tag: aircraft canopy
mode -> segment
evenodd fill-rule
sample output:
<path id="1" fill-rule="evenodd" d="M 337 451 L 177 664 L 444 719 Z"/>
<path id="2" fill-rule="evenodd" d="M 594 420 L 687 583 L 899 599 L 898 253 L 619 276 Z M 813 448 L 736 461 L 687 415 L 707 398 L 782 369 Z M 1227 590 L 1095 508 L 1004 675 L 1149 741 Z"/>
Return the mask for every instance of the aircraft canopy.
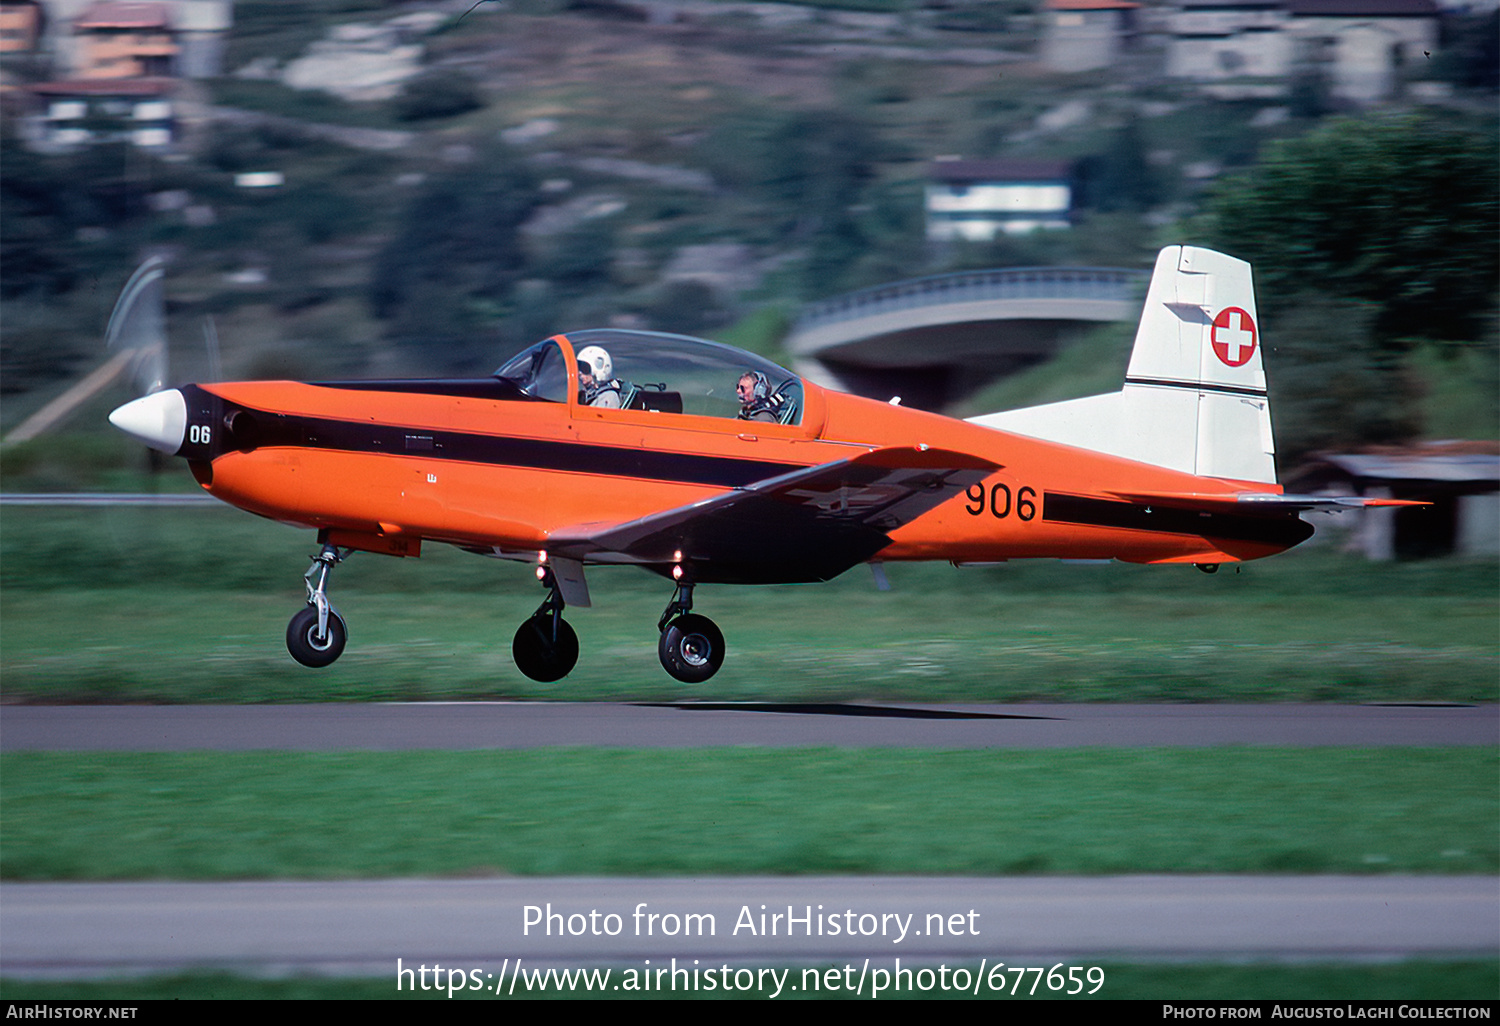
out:
<path id="1" fill-rule="evenodd" d="M 757 375 L 761 392 L 755 419 L 790 424 L 800 423 L 803 392 L 801 380 L 789 371 L 757 355 L 719 343 L 667 333 L 619 329 L 595 329 L 551 337 L 514 356 L 495 372 L 496 376 L 510 380 L 530 396 L 561 403 L 569 400 L 570 374 L 559 339 L 567 339 L 576 361 L 587 351 L 607 353 L 608 375 L 595 385 L 615 393 L 606 402 L 625 408 L 735 419 L 743 409 L 735 388 L 745 374 Z M 588 405 L 595 397 L 594 392 L 576 392 L 573 400 Z M 577 370 L 570 377 L 576 389 Z"/>

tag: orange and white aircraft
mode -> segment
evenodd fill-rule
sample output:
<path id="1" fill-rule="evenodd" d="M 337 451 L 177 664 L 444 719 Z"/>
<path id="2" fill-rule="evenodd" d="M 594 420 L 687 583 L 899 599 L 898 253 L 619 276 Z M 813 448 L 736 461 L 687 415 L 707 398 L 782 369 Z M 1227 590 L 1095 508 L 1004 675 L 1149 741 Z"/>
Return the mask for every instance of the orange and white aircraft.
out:
<path id="1" fill-rule="evenodd" d="M 531 346 L 484 379 L 207 383 L 157 391 L 114 410 L 111 422 L 155 449 L 183 457 L 203 490 L 244 510 L 317 531 L 321 548 L 306 576 L 307 605 L 290 621 L 286 640 L 292 656 L 309 667 L 331 664 L 345 648 L 348 628 L 327 597 L 330 571 L 353 550 L 412 557 L 429 541 L 532 564 L 548 596 L 516 633 L 512 653 L 521 672 L 538 681 L 560 680 L 577 662 L 578 638 L 562 616 L 565 605 L 589 606 L 586 566 L 628 564 L 659 572 L 676 586 L 658 625 L 661 664 L 678 680 L 700 683 L 718 671 L 726 649 L 715 623 L 691 611 L 696 584 L 824 582 L 863 562 L 945 559 L 959 565 L 1038 557 L 1197 565 L 1201 570 L 1281 552 L 1313 534 L 1302 510 L 1392 501 L 1286 495 L 1277 484 L 1261 343 L 1249 264 L 1206 249 L 1172 246 L 1159 254 L 1122 391 L 962 421 L 827 390 L 754 355 L 719 344 L 667 334 L 609 329 L 558 335 Z"/>

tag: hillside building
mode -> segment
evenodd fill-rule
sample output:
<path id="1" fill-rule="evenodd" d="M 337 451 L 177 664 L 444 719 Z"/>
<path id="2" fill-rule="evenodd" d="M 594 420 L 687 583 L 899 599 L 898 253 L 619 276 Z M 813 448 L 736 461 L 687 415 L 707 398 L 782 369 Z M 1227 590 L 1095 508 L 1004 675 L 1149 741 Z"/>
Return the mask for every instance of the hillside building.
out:
<path id="1" fill-rule="evenodd" d="M 1439 10 L 1433 0 L 1178 0 L 1170 17 L 1166 72 L 1169 76 L 1196 80 L 1212 93 L 1227 98 L 1284 96 L 1296 75 L 1315 75 L 1325 83 L 1330 97 L 1360 105 L 1377 103 L 1400 94 L 1403 68 L 1421 68 L 1425 55 L 1437 47 Z"/>
<path id="2" fill-rule="evenodd" d="M 38 0 L 0 0 L 0 53 L 30 53 L 39 48 L 44 23 L 43 10 Z"/>
<path id="3" fill-rule="evenodd" d="M 939 159 L 930 166 L 926 197 L 927 238 L 936 241 L 990 241 L 1000 233 L 1018 235 L 1041 229 L 1068 229 L 1072 202 L 1071 169 L 1067 162 L 1035 160 L 983 160 Z"/>
<path id="4" fill-rule="evenodd" d="M 232 0 L 47 0 L 44 45 L 50 53 L 55 79 L 28 87 L 43 109 L 30 125 L 32 142 L 43 147 L 66 148 L 112 141 L 127 141 L 144 148 L 157 149 L 172 146 L 177 131 L 173 96 L 181 79 L 221 75 L 225 38 L 232 23 Z"/>
<path id="5" fill-rule="evenodd" d="M 31 93 L 45 101 L 45 112 L 40 121 L 43 142 L 53 148 L 70 148 L 106 142 L 125 141 L 146 149 L 160 149 L 170 145 L 174 138 L 174 114 L 171 97 L 176 84 L 169 78 L 99 78 L 44 83 L 31 87 Z"/>
<path id="6" fill-rule="evenodd" d="M 1109 66 L 1115 62 L 1128 45 L 1135 28 L 1135 13 L 1141 4 L 1120 0 L 1045 0 L 1043 18 L 1042 61 L 1051 70 L 1068 73 L 1088 71 Z"/>
<path id="7" fill-rule="evenodd" d="M 142 0 L 109 0 L 92 5 L 74 21 L 75 57 L 75 77 L 81 80 L 165 78 L 173 73 L 178 50 L 169 9 L 165 3 Z"/>

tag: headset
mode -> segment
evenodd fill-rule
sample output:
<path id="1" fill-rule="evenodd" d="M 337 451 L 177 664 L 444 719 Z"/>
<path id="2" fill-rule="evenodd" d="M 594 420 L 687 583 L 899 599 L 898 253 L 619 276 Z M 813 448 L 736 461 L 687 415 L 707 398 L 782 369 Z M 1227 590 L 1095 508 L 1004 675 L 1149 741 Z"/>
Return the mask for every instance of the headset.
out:
<path id="1" fill-rule="evenodd" d="M 750 376 L 753 380 L 752 399 L 757 402 L 763 402 L 769 397 L 770 389 L 768 380 L 763 373 L 753 370 L 748 370 L 740 376 L 740 380 Z"/>

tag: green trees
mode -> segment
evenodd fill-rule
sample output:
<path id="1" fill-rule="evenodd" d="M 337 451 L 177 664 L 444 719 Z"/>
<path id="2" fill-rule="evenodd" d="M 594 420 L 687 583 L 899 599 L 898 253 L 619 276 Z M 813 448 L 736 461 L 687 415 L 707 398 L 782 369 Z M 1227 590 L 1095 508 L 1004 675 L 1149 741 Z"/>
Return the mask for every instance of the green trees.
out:
<path id="1" fill-rule="evenodd" d="M 493 357 L 493 339 L 482 337 L 494 332 L 514 301 L 513 292 L 524 271 L 527 257 L 519 229 L 534 209 L 538 198 L 534 178 L 525 165 L 496 148 L 458 170 L 434 177 L 408 206 L 394 234 L 377 257 L 369 291 L 374 312 L 390 323 L 391 334 L 404 344 L 423 348 L 442 347 L 442 361 L 458 366 L 479 353 Z"/>
<path id="2" fill-rule="evenodd" d="M 746 114 L 729 120 L 712 134 L 703 155 L 715 178 L 748 198 L 755 212 L 750 234 L 758 242 L 801 250 L 801 289 L 805 296 L 819 297 L 870 282 L 858 281 L 852 271 L 885 234 L 881 212 L 869 201 L 876 198 L 877 167 L 886 154 L 886 146 L 872 126 L 853 114 L 832 110 L 811 110 L 769 114 Z"/>
<path id="3" fill-rule="evenodd" d="M 1497 274 L 1497 174 L 1495 140 L 1424 116 L 1375 116 L 1363 119 L 1340 119 L 1304 137 L 1275 145 L 1251 173 L 1223 182 L 1208 202 L 1201 226 L 1211 243 L 1252 263 L 1267 314 L 1310 293 L 1368 301 L 1376 307 L 1372 330 L 1383 345 L 1396 346 L 1416 340 L 1471 341 L 1480 338 L 1494 311 Z"/>
<path id="4" fill-rule="evenodd" d="M 477 84 L 471 76 L 461 71 L 437 69 L 426 72 L 408 84 L 403 92 L 393 103 L 396 116 L 403 122 L 414 122 L 457 115 L 481 108 L 483 103 Z"/>
<path id="5" fill-rule="evenodd" d="M 1249 173 L 1223 181 L 1210 196 L 1190 238 L 1252 262 L 1265 335 L 1273 353 L 1271 379 L 1282 452 L 1293 456 L 1316 448 L 1400 439 L 1420 431 L 1420 384 L 1410 372 L 1408 354 L 1417 346 L 1495 346 L 1498 259 L 1495 234 L 1500 213 L 1494 136 L 1421 115 L 1372 115 L 1363 119 L 1339 119 L 1300 138 L 1274 145 Z M 1476 437 L 1493 432 L 1493 425 L 1474 425 Z M 1494 392 L 1493 381 L 1473 385 Z"/>
<path id="6" fill-rule="evenodd" d="M 1107 213 L 1121 211 L 1145 211 L 1160 202 L 1163 189 L 1147 158 L 1147 146 L 1138 122 L 1132 119 L 1113 133 L 1106 150 L 1102 153 L 1082 158 L 1076 163 L 1076 181 L 1075 205 Z"/>

